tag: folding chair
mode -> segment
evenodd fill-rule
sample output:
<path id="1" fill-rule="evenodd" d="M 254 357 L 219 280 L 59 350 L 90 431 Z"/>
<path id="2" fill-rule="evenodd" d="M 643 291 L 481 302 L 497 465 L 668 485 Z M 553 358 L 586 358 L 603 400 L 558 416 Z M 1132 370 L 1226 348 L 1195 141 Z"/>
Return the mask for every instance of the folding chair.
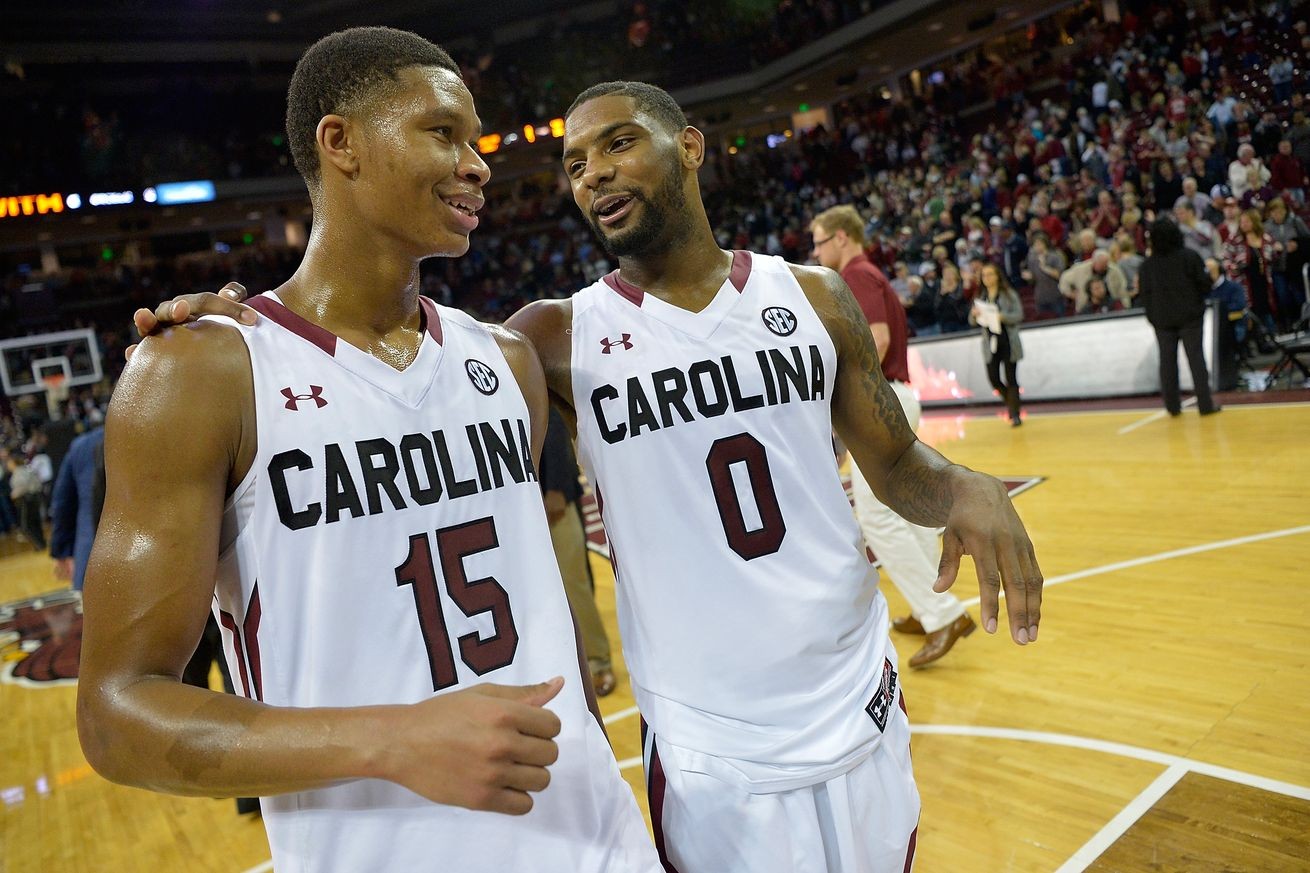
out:
<path id="1" fill-rule="evenodd" d="M 1303 379 L 1310 382 L 1310 342 L 1310 298 L 1302 307 L 1299 321 L 1294 325 L 1292 338 L 1282 340 L 1268 335 L 1269 340 L 1281 354 L 1278 360 L 1268 373 L 1265 390 L 1270 390 L 1280 378 L 1286 375 L 1290 383 L 1293 369 L 1299 370 Z"/>

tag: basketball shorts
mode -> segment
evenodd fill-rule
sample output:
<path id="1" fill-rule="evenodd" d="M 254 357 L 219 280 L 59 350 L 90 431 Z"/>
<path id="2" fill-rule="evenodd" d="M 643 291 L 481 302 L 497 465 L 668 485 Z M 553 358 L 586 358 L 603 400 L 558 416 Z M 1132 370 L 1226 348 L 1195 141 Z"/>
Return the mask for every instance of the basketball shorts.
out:
<path id="1" fill-rule="evenodd" d="M 921 803 L 911 770 L 909 725 L 902 699 L 875 751 L 852 769 L 826 781 L 796 789 L 760 794 L 704 773 L 679 767 L 675 748 L 662 747 L 653 730 L 645 731 L 643 751 L 655 843 L 667 873 L 906 873 L 912 869 Z"/>

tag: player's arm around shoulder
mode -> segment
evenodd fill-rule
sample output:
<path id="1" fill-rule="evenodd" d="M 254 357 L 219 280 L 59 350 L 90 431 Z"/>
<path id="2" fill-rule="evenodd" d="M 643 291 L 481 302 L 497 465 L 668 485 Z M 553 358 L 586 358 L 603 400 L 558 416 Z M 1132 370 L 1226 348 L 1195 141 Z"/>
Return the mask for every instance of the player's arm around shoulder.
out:
<path id="1" fill-rule="evenodd" d="M 576 417 L 573 406 L 571 367 L 573 301 L 569 299 L 537 300 L 522 308 L 506 321 L 506 326 L 523 336 L 535 350 L 543 370 L 551 401 L 561 413 L 571 433 L 576 433 Z"/>
<path id="2" fill-rule="evenodd" d="M 533 463 L 539 468 L 542 449 L 549 420 L 549 401 L 546 380 L 542 365 L 534 346 L 524 335 L 512 328 L 493 325 L 488 325 L 489 329 L 506 359 L 528 406 L 531 422 Z"/>
<path id="3" fill-rule="evenodd" d="M 534 464 L 541 470 L 541 456 L 548 426 L 551 398 L 542 364 L 535 346 L 526 336 L 511 327 L 491 327 L 492 331 L 516 378 L 527 402 L 532 419 L 532 432 Z M 594 690 L 589 683 L 583 683 L 583 690 L 590 710 L 604 733 L 604 724 Z M 582 649 L 581 637 L 577 636 L 576 643 L 578 647 L 582 675 L 586 674 L 585 656 Z M 561 410 L 561 415 L 575 434 L 576 427 L 571 418 Z M 557 314 L 544 314 L 543 318 L 558 318 Z M 559 303 L 568 301 L 538 301 L 544 303 Z M 577 635 L 576 616 L 573 621 Z M 526 319 L 530 325 L 533 319 Z"/>

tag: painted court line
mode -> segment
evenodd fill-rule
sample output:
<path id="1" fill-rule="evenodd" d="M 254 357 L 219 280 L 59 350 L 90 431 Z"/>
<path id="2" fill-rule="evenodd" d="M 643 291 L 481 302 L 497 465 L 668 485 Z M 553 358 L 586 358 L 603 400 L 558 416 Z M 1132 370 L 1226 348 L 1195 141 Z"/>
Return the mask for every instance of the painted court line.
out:
<path id="1" fill-rule="evenodd" d="M 949 725 L 911 725 L 912 733 L 985 737 L 1047 743 L 1104 752 L 1165 765 L 1167 770 L 1056 872 L 1075 873 L 1083 870 L 1187 772 L 1193 772 L 1310 801 L 1310 788 L 1139 747 L 1069 735 L 1012 729 Z M 1044 587 L 1115 571 L 1199 553 L 1282 537 L 1310 533 L 1310 524 L 1159 553 L 1047 579 Z M 638 714 L 634 705 L 603 718 L 604 724 L 608 725 Z M 1119 824 L 1123 827 L 1092 855 L 1081 861 L 1084 852 Z M 618 761 L 620 769 L 625 770 L 643 765 L 639 756 Z M 268 873 L 274 869 L 271 860 L 249 869 L 243 873 Z M 966 606 L 976 606 L 979 600 L 975 598 L 964 602 Z M 1166 784 L 1166 777 L 1176 770 L 1178 775 Z M 1078 861 L 1082 866 L 1069 866 Z"/>
<path id="2" fill-rule="evenodd" d="M 603 724 L 608 725 L 638 713 L 638 707 L 632 706 L 603 717 Z"/>
<path id="3" fill-rule="evenodd" d="M 1310 525 L 1301 526 L 1197 545 L 1190 547 L 1145 556 L 1046 579 L 1043 586 L 1044 589 L 1067 582 L 1102 574 L 1158 562 L 1175 558 L 1267 540 L 1306 533 L 1310 533 Z M 967 607 L 978 605 L 980 599 L 976 597 L 962 602 Z"/>
<path id="4" fill-rule="evenodd" d="M 1017 729 L 958 725 L 911 725 L 912 734 L 966 736 L 1034 742 L 1099 752 L 1137 759 L 1170 767 L 1179 766 L 1196 773 L 1304 800 L 1310 801 L 1310 787 L 1290 783 L 1146 748 L 1121 743 L 1065 734 Z"/>
<path id="5" fill-rule="evenodd" d="M 1138 421 L 1120 428 L 1117 432 L 1120 436 L 1140 428 L 1145 425 L 1161 419 L 1167 414 L 1165 410 L 1160 410 Z M 1184 409 L 1196 404 L 1196 398 L 1192 397 L 1185 401 L 1180 405 Z"/>
<path id="6" fill-rule="evenodd" d="M 1184 765 L 1171 765 L 1113 818 L 1071 857 L 1057 869 L 1056 873 L 1082 873 L 1085 869 L 1118 840 L 1175 785 L 1189 770 Z"/>
<path id="7" fill-rule="evenodd" d="M 1079 873 L 1121 835 L 1189 771 L 1309 801 L 1310 788 L 1141 747 L 1073 735 L 1007 728 L 944 725 L 911 725 L 912 733 L 926 735 L 963 736 L 1042 743 L 1111 754 L 1164 765 L 1167 769 L 1059 869 L 1056 873 Z M 642 766 L 642 758 L 637 756 L 617 761 L 620 771 Z M 249 869 L 243 873 L 269 873 L 273 868 L 271 860 Z M 628 717 L 637 709 L 633 707 L 606 718 L 606 723 Z"/>
<path id="8" fill-rule="evenodd" d="M 1042 411 L 1040 407 L 1029 407 L 1024 409 L 1024 419 L 1048 419 L 1116 415 L 1136 413 L 1146 414 L 1159 411 L 1157 399 L 1147 405 L 1113 408 L 1069 409 L 1058 411 Z M 923 419 L 956 420 L 960 419 L 983 420 L 994 418 L 1004 421 L 1003 411 L 999 404 L 988 407 L 924 407 Z M 1224 410 L 1275 409 L 1295 408 L 1310 405 L 1310 401 L 1287 400 L 1281 401 L 1242 403 L 1225 404 Z"/>

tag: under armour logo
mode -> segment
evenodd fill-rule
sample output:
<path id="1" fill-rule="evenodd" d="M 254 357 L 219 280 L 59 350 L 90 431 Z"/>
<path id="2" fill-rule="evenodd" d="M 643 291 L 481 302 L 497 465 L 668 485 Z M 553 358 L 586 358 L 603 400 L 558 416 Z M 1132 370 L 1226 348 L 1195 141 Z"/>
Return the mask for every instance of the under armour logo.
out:
<path id="1" fill-rule="evenodd" d="M 610 354 L 613 348 L 620 345 L 624 350 L 630 350 L 635 346 L 631 341 L 631 333 L 622 333 L 620 339 L 612 341 L 607 337 L 600 340 L 603 348 L 602 354 Z"/>
<path id="2" fill-rule="evenodd" d="M 295 394 L 290 387 L 281 388 L 281 394 L 288 399 L 284 407 L 289 410 L 298 410 L 298 402 L 312 400 L 318 409 L 327 405 L 328 401 L 322 397 L 323 390 L 322 386 L 310 385 L 310 394 Z"/>
<path id="3" fill-rule="evenodd" d="M 497 390 L 499 383 L 499 378 L 493 369 L 488 365 L 475 359 L 468 359 L 465 363 L 466 372 L 475 389 L 481 393 L 489 396 Z"/>
<path id="4" fill-rule="evenodd" d="M 777 306 L 764 309 L 761 313 L 761 317 L 766 327 L 773 333 L 781 337 L 788 336 L 795 332 L 797 325 L 797 319 L 792 311 L 784 307 Z"/>

